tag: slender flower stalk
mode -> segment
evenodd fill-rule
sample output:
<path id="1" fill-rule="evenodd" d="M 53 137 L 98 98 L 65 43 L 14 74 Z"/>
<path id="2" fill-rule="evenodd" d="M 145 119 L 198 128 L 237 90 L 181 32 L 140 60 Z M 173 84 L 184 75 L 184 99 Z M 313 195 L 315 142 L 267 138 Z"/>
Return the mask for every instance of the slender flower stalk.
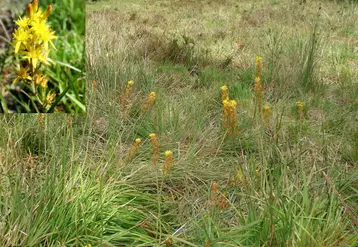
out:
<path id="1" fill-rule="evenodd" d="M 141 143 L 141 139 L 140 138 L 136 138 L 135 141 L 135 143 L 133 144 L 131 149 L 128 155 L 124 160 L 124 162 L 128 162 L 131 161 L 137 152 L 139 147 Z"/>
<path id="2" fill-rule="evenodd" d="M 159 159 L 159 146 L 158 139 L 155 133 L 150 133 L 149 136 L 150 140 L 151 138 L 152 148 L 152 158 L 153 164 L 157 164 L 157 163 Z"/>
<path id="3" fill-rule="evenodd" d="M 229 134 L 229 135 L 233 136 L 237 135 L 239 131 L 238 129 L 237 110 L 237 102 L 234 100 L 224 100 L 223 103 L 223 119 L 224 129 L 225 127 Z"/>
<path id="4" fill-rule="evenodd" d="M 271 110 L 269 106 L 267 105 L 265 105 L 263 109 L 263 119 L 266 125 L 269 125 L 271 114 Z"/>
<path id="5" fill-rule="evenodd" d="M 211 199 L 210 201 L 211 205 L 218 206 L 219 208 L 223 208 L 229 206 L 230 204 L 228 200 L 223 195 L 219 194 L 218 186 L 217 182 L 213 182 L 211 186 L 211 192 L 210 190 Z"/>
<path id="6" fill-rule="evenodd" d="M 132 91 L 132 87 L 134 83 L 135 82 L 131 80 L 127 82 L 126 88 L 124 92 L 121 96 L 119 100 L 121 105 L 124 106 L 126 105 L 129 97 Z"/>
<path id="7" fill-rule="evenodd" d="M 262 58 L 259 56 L 257 56 L 256 59 L 256 72 L 255 77 L 260 77 L 261 79 L 262 73 L 262 61 L 261 63 Z"/>
<path id="8" fill-rule="evenodd" d="M 228 93 L 228 87 L 225 85 L 221 87 L 221 89 L 222 101 L 227 100 L 229 100 Z"/>
<path id="9" fill-rule="evenodd" d="M 165 175 L 171 168 L 173 164 L 173 152 L 169 150 L 167 151 L 165 151 L 165 162 L 163 166 L 162 173 L 163 171 L 163 175 Z"/>
<path id="10" fill-rule="evenodd" d="M 212 197 L 216 197 L 216 196 L 218 193 L 218 186 L 217 182 L 213 182 L 211 186 L 211 195 Z"/>
<path id="11" fill-rule="evenodd" d="M 262 84 L 261 82 L 261 78 L 259 77 L 255 77 L 255 87 L 254 85 L 255 98 L 258 109 L 262 109 L 263 92 Z"/>
<path id="12" fill-rule="evenodd" d="M 143 105 L 143 109 L 146 110 L 151 107 L 154 103 L 156 98 L 156 94 L 155 92 L 151 92 L 149 95 L 147 102 Z"/>

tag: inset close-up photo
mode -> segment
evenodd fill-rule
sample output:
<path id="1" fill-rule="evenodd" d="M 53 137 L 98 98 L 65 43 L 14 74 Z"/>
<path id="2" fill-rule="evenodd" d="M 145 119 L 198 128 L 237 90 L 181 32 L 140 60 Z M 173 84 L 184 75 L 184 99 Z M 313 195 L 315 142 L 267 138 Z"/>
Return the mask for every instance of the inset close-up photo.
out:
<path id="1" fill-rule="evenodd" d="M 86 113 L 85 94 L 85 29 L 85 0 L 62 0 L 58 1 L 52 0 L 6 0 L 0 2 L 0 92 L 0 112 L 5 113 L 52 113 L 56 112 L 71 113 Z"/>

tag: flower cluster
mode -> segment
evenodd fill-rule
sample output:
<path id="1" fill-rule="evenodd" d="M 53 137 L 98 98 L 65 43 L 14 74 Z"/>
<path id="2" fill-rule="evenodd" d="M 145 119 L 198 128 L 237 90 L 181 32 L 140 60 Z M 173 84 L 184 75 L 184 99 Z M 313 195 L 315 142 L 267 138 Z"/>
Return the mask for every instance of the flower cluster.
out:
<path id="1" fill-rule="evenodd" d="M 124 106 L 127 104 L 128 97 L 129 97 L 132 91 L 132 87 L 134 83 L 135 82 L 131 80 L 127 82 L 126 88 L 124 92 L 121 96 L 119 100 L 121 105 Z"/>
<path id="2" fill-rule="evenodd" d="M 223 120 L 224 126 L 230 135 L 235 136 L 239 131 L 238 127 L 237 114 L 237 102 L 234 100 L 224 100 L 223 103 Z"/>
<path id="3" fill-rule="evenodd" d="M 138 150 L 139 147 L 141 143 L 141 139 L 140 138 L 137 138 L 136 137 L 135 142 L 132 147 L 128 155 L 124 160 L 124 162 L 127 162 L 133 159 L 134 156 Z"/>
<path id="4" fill-rule="evenodd" d="M 53 48 L 56 49 L 52 41 L 57 38 L 51 28 L 46 22 L 48 17 L 52 11 L 52 7 L 50 4 L 44 12 L 38 7 L 38 0 L 34 0 L 32 4 L 30 3 L 27 5 L 25 18 L 21 18 L 15 22 L 18 27 L 15 31 L 13 37 L 13 45 L 15 49 L 15 54 L 20 54 L 28 61 L 27 66 L 19 68 L 18 75 L 18 79 L 27 80 L 31 80 L 31 76 L 27 73 L 32 73 L 39 67 L 41 63 L 48 65 L 50 60 L 48 57 L 50 51 L 48 43 L 50 43 Z"/>
<path id="5" fill-rule="evenodd" d="M 261 78 L 259 77 L 255 77 L 255 84 L 254 88 L 255 96 L 256 103 L 259 110 L 259 112 L 262 108 L 263 92 L 262 84 L 261 82 Z"/>
<path id="6" fill-rule="evenodd" d="M 14 49 L 14 53 L 21 56 L 18 68 L 15 72 L 17 76 L 12 83 L 25 82 L 30 86 L 33 95 L 28 97 L 36 96 L 32 100 L 40 104 L 37 107 L 41 112 L 44 107 L 47 111 L 57 95 L 48 89 L 48 77 L 42 73 L 43 65 L 49 65 L 54 62 L 48 57 L 51 50 L 49 44 L 56 50 L 53 41 L 57 38 L 54 31 L 52 31 L 51 26 L 47 24 L 47 20 L 52 11 L 52 7 L 50 4 L 45 11 L 39 8 L 38 0 L 34 0 L 33 2 L 28 4 L 26 8 L 26 16 L 20 18 L 15 22 L 17 26 L 13 34 L 13 38 L 12 45 Z"/>
<path id="7" fill-rule="evenodd" d="M 143 109 L 146 110 L 152 105 L 153 105 L 154 102 L 156 98 L 156 94 L 155 92 L 151 92 L 149 95 L 147 102 L 143 105 Z"/>
<path id="8" fill-rule="evenodd" d="M 222 101 L 227 100 L 229 100 L 228 93 L 228 87 L 225 85 L 221 87 L 221 89 Z"/>
<path id="9" fill-rule="evenodd" d="M 265 105 L 263 109 L 263 119 L 267 126 L 268 124 L 269 126 L 269 122 L 271 114 L 271 108 L 267 105 Z"/>
<path id="10" fill-rule="evenodd" d="M 150 140 L 151 138 L 152 148 L 152 158 L 153 164 L 156 164 L 158 162 L 159 158 L 159 146 L 158 139 L 155 133 L 150 133 L 149 136 Z"/>
<path id="11" fill-rule="evenodd" d="M 221 194 L 219 193 L 218 186 L 217 182 L 213 182 L 211 186 L 210 196 L 211 196 L 210 204 L 217 206 L 220 208 L 228 207 L 230 206 L 230 202 Z"/>
<path id="12" fill-rule="evenodd" d="M 257 56 L 256 59 L 256 76 L 254 77 L 260 77 L 260 79 L 262 75 L 261 73 L 262 69 L 262 65 L 261 60 L 263 59 L 259 56 Z"/>
<path id="13" fill-rule="evenodd" d="M 165 162 L 163 166 L 162 172 L 164 173 L 162 174 L 166 174 L 171 168 L 173 164 L 173 152 L 169 150 L 167 151 L 165 151 Z"/>

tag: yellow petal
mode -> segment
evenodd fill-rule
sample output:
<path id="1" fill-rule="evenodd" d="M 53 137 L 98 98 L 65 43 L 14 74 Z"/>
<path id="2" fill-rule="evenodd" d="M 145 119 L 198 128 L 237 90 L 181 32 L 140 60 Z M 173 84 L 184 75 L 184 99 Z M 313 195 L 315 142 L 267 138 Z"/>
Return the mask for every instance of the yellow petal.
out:
<path id="1" fill-rule="evenodd" d="M 17 54 L 20 48 L 21 44 L 21 42 L 17 42 L 15 48 L 15 54 Z"/>

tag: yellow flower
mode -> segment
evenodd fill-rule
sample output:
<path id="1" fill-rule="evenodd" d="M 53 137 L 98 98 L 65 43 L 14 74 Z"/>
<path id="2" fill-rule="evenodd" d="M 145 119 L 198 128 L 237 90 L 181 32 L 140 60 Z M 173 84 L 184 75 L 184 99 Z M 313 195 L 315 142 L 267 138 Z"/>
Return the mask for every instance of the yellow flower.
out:
<path id="1" fill-rule="evenodd" d="M 225 85 L 221 87 L 222 99 L 222 101 L 227 100 L 229 100 L 228 93 L 228 87 Z"/>
<path id="2" fill-rule="evenodd" d="M 56 93 L 48 93 L 46 99 L 46 103 L 47 105 L 51 105 L 56 95 Z"/>
<path id="3" fill-rule="evenodd" d="M 155 99 L 156 95 L 156 93 L 154 92 L 152 92 L 149 94 L 150 98 Z"/>
<path id="4" fill-rule="evenodd" d="M 124 160 L 124 162 L 128 162 L 128 161 L 132 160 L 132 159 L 138 150 L 139 146 L 140 146 L 141 140 L 140 138 L 136 138 L 135 141 L 135 142 L 130 151 L 128 155 Z"/>
<path id="5" fill-rule="evenodd" d="M 46 60 L 48 60 L 48 53 L 50 52 L 43 52 L 41 47 L 35 48 L 30 48 L 28 45 L 28 51 L 22 53 L 25 55 L 24 58 L 28 59 L 29 63 L 31 62 L 31 63 L 33 67 L 33 71 L 37 68 L 38 62 L 41 62 L 48 65 L 50 63 Z"/>
<path id="6" fill-rule="evenodd" d="M 125 91 L 121 96 L 119 100 L 120 104 L 122 104 L 124 106 L 126 105 L 128 97 L 129 97 L 132 91 L 132 86 L 134 83 L 135 82 L 131 80 L 127 82 L 126 90 Z"/>
<path id="7" fill-rule="evenodd" d="M 13 44 L 15 47 L 15 53 L 16 55 L 19 51 L 22 44 L 25 45 L 29 42 L 27 41 L 30 40 L 32 36 L 31 35 L 28 31 L 22 28 L 18 28 L 20 29 L 15 30 L 14 35 L 14 40 Z"/>
<path id="8" fill-rule="evenodd" d="M 296 102 L 298 103 L 296 103 L 298 107 L 303 109 L 304 105 L 302 101 L 300 100 L 298 101 Z"/>
<path id="9" fill-rule="evenodd" d="M 18 76 L 14 81 L 13 83 L 16 83 L 16 81 L 21 80 L 32 80 L 31 76 L 28 73 L 28 68 L 23 68 L 20 64 L 20 68 L 19 70 L 15 70 L 15 71 Z"/>
<path id="10" fill-rule="evenodd" d="M 40 87 L 45 88 L 47 87 L 48 80 L 46 76 L 42 76 L 41 74 L 37 74 L 36 76 L 35 74 L 34 80 L 37 85 L 40 85 Z"/>
<path id="11" fill-rule="evenodd" d="M 169 171 L 172 166 L 173 162 L 173 152 L 169 150 L 167 151 L 165 151 L 165 163 L 162 170 L 163 174 L 164 174 L 168 171 Z"/>
<path id="12" fill-rule="evenodd" d="M 267 105 L 265 105 L 263 109 L 263 118 L 266 124 L 268 124 L 271 113 L 271 110 L 269 106 Z"/>
<path id="13" fill-rule="evenodd" d="M 256 77 L 261 77 L 262 64 L 261 62 L 262 58 L 259 56 L 257 56 L 256 59 Z"/>
<path id="14" fill-rule="evenodd" d="M 217 193 L 218 193 L 218 186 L 217 182 L 213 182 L 211 186 L 211 194 L 214 195 Z"/>
<path id="15" fill-rule="evenodd" d="M 151 140 L 152 146 L 152 158 L 153 164 L 156 164 L 159 158 L 159 146 L 158 139 L 155 133 L 150 133 L 149 136 Z"/>
<path id="16" fill-rule="evenodd" d="M 24 29 L 28 27 L 30 19 L 26 16 L 23 18 L 20 17 L 19 20 L 15 21 L 15 23 L 20 27 L 18 28 Z"/>
<path id="17" fill-rule="evenodd" d="M 155 92 L 151 92 L 149 95 L 147 102 L 144 104 L 143 109 L 145 110 L 149 108 L 154 102 L 156 98 L 156 94 Z"/>
<path id="18" fill-rule="evenodd" d="M 238 130 L 237 111 L 236 113 L 237 106 L 237 102 L 234 100 L 229 100 L 225 99 L 224 101 L 223 99 L 223 120 L 224 126 L 227 130 L 230 136 L 231 135 L 235 135 L 237 134 L 239 130 Z"/>
<path id="19" fill-rule="evenodd" d="M 53 40 L 57 38 L 54 34 L 55 32 L 51 30 L 49 25 L 46 25 L 46 20 L 42 20 L 38 22 L 32 22 L 32 26 L 30 30 L 32 30 L 34 35 L 36 36 L 38 40 L 42 40 L 46 51 L 48 50 L 48 43 L 50 43 L 55 50 L 57 50 L 56 49 L 52 41 Z"/>
<path id="20" fill-rule="evenodd" d="M 263 90 L 262 86 L 261 79 L 260 77 L 255 77 L 255 87 L 254 85 L 255 98 L 257 103 L 258 109 L 262 109 Z"/>

